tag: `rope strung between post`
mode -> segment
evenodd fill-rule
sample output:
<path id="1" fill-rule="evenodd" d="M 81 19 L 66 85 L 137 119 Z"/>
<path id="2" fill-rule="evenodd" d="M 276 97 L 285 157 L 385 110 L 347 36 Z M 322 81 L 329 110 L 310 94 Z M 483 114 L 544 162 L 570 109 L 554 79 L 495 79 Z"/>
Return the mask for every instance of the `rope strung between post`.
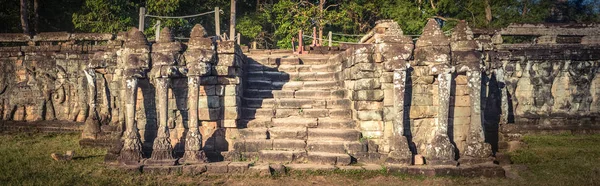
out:
<path id="1" fill-rule="evenodd" d="M 354 42 L 349 42 L 337 41 L 332 40 L 332 42 L 338 43 L 351 44 L 359 44 Z M 305 37 L 309 38 L 314 39 L 312 36 L 304 35 L 302 36 Z"/>
<path id="2" fill-rule="evenodd" d="M 332 35 L 347 36 L 363 37 L 364 35 L 347 34 L 345 34 L 333 33 L 332 31 Z M 414 37 L 418 37 L 421 35 L 403 35 L 405 36 Z"/>
<path id="3" fill-rule="evenodd" d="M 214 13 L 216 11 L 212 10 L 214 11 L 211 11 L 203 13 L 193 15 L 181 16 L 160 16 L 147 14 L 144 16 L 148 17 L 159 18 L 176 19 L 179 19 L 195 17 L 201 16 Z M 224 13 L 223 10 L 221 10 L 218 12 L 222 14 Z"/>
<path id="4" fill-rule="evenodd" d="M 357 37 L 361 37 L 365 35 L 358 35 L 352 34 L 348 34 L 334 33 L 332 31 L 332 35 L 347 36 Z"/>

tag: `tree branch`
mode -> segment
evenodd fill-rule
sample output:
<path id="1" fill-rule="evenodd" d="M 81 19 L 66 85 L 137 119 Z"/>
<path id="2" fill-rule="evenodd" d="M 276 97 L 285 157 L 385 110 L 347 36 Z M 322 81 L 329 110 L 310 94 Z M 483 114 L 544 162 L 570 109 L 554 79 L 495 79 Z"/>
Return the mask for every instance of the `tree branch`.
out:
<path id="1" fill-rule="evenodd" d="M 431 18 L 435 18 L 440 19 L 446 21 L 450 21 L 448 20 L 455 21 L 461 21 L 459 19 L 451 18 L 447 18 L 440 16 L 434 16 Z"/>

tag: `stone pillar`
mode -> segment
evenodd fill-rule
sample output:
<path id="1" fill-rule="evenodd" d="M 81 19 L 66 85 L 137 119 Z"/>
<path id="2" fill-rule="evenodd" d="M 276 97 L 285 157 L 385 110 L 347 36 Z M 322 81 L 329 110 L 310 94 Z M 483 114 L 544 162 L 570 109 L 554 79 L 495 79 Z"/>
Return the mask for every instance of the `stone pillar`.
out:
<path id="1" fill-rule="evenodd" d="M 122 163 L 128 165 L 138 165 L 140 160 L 142 157 L 142 147 L 138 130 L 138 126 L 136 123 L 136 106 L 138 90 L 138 84 L 139 78 L 145 78 L 147 70 L 149 69 L 150 48 L 143 33 L 135 28 L 131 28 L 126 35 L 124 46 L 118 53 L 119 57 L 117 66 L 123 68 L 123 83 L 124 94 L 122 98 L 125 105 L 125 123 L 126 127 L 124 135 L 124 144 L 118 159 Z"/>
<path id="2" fill-rule="evenodd" d="M 493 159 L 490 159 L 492 153 L 490 144 L 485 142 L 483 123 L 482 122 L 483 115 L 481 112 L 481 72 L 476 70 L 472 71 L 468 71 L 467 76 L 469 80 L 467 85 L 471 88 L 470 92 L 471 108 L 471 121 L 469 126 L 469 130 L 467 134 L 467 140 L 466 146 L 464 150 L 463 156 L 461 157 L 459 162 L 462 164 L 475 164 L 489 162 L 493 161 Z"/>
<path id="3" fill-rule="evenodd" d="M 445 36 L 438 24 L 434 19 L 429 19 L 427 24 L 424 29 L 422 35 L 416 43 L 415 56 L 415 65 L 420 66 L 426 66 L 428 72 L 418 72 L 423 76 L 437 76 L 436 80 L 433 84 L 437 83 L 438 89 L 437 101 L 432 108 L 435 109 L 435 115 L 433 127 L 431 131 L 431 136 L 427 141 L 425 147 L 425 153 L 426 163 L 430 165 L 456 165 L 455 156 L 455 147 L 451 142 L 448 135 L 449 119 L 450 97 L 452 81 L 452 76 L 455 69 L 450 65 L 451 59 L 450 40 Z M 424 70 L 422 67 L 416 70 Z"/>
<path id="4" fill-rule="evenodd" d="M 199 130 L 199 101 L 200 97 L 199 92 L 199 87 L 201 83 L 201 78 L 207 75 L 210 75 L 212 70 L 212 62 L 214 62 L 216 56 L 213 48 L 214 46 L 212 40 L 206 37 L 206 33 L 204 29 L 201 25 L 195 25 L 191 32 L 191 35 L 187 50 L 184 54 L 187 62 L 186 66 L 188 69 L 188 105 L 189 109 L 188 130 L 185 143 L 185 151 L 182 159 L 180 162 L 192 164 L 197 163 L 204 163 L 208 161 L 203 150 L 202 136 Z"/>
<path id="5" fill-rule="evenodd" d="M 174 165 L 175 164 L 175 160 L 173 156 L 172 146 L 169 137 L 169 129 L 167 125 L 168 119 L 168 89 L 171 80 L 167 77 L 156 78 L 156 98 L 158 99 L 158 103 L 157 107 L 158 111 L 158 127 L 157 136 L 154 140 L 153 145 L 153 150 L 151 158 L 145 164 Z"/>
<path id="6" fill-rule="evenodd" d="M 452 73 L 451 69 L 446 69 L 437 75 L 437 79 L 439 92 L 438 96 L 439 105 L 437 109 L 437 116 L 434 121 L 435 122 L 434 137 L 429 142 L 426 147 L 427 155 L 426 160 L 427 164 L 432 165 L 456 165 L 455 157 L 454 146 L 450 141 L 448 134 L 448 125 L 450 101 L 450 93 L 451 87 Z"/>
<path id="7" fill-rule="evenodd" d="M 198 127 L 199 127 L 198 123 L 199 119 L 198 114 L 199 86 L 200 80 L 198 76 L 188 77 L 188 90 L 189 94 L 188 96 L 189 116 L 188 127 L 189 129 L 186 138 L 186 146 L 184 156 L 180 162 L 188 164 L 198 163 L 202 163 L 206 162 L 207 158 L 202 149 L 202 137 Z"/>
<path id="8" fill-rule="evenodd" d="M 142 157 L 142 147 L 140 139 L 138 132 L 138 128 L 135 119 L 135 113 L 137 97 L 138 79 L 134 77 L 127 77 L 125 84 L 125 93 L 127 97 L 125 97 L 125 121 L 126 127 L 124 135 L 124 144 L 122 149 L 120 153 L 119 162 L 128 165 L 133 165 L 138 164 Z"/>
<path id="9" fill-rule="evenodd" d="M 477 43 L 473 38 L 473 33 L 465 21 L 460 21 L 455 28 L 453 33 L 451 45 L 454 62 L 459 73 L 463 73 L 466 72 L 467 80 L 467 87 L 469 87 L 470 113 L 470 120 L 466 137 L 466 143 L 459 161 L 462 164 L 475 164 L 480 163 L 489 162 L 493 159 L 488 159 L 491 155 L 491 145 L 485 142 L 481 109 L 481 96 L 482 68 L 483 56 L 479 48 Z"/>
<path id="10" fill-rule="evenodd" d="M 506 83 L 504 79 L 504 71 L 502 67 L 499 68 L 494 70 L 494 73 L 499 87 L 498 87 L 501 94 L 501 115 L 499 123 L 501 125 L 506 124 L 508 123 L 509 111 L 508 93 L 506 87 Z"/>
<path id="11" fill-rule="evenodd" d="M 392 163 L 411 164 L 412 157 L 412 153 L 409 147 L 407 138 L 404 134 L 405 100 L 404 102 L 405 94 L 406 74 L 406 68 L 394 70 L 393 84 L 394 82 L 394 109 L 396 114 L 393 121 L 393 136 L 391 150 L 387 162 L 393 160 Z"/>
<path id="12" fill-rule="evenodd" d="M 151 158 L 145 164 L 166 165 L 174 165 L 176 162 L 174 156 L 173 148 L 170 137 L 170 131 L 168 125 L 170 119 L 169 116 L 168 93 L 172 78 L 183 77 L 187 71 L 182 65 L 183 62 L 179 60 L 182 47 L 179 42 L 175 42 L 169 28 L 165 27 L 160 32 L 160 38 L 157 42 L 153 44 L 153 50 L 152 54 L 153 62 L 153 67 L 150 73 L 150 76 L 155 78 L 156 96 L 157 101 L 158 125 L 157 137 L 154 139 L 153 146 L 153 150 Z"/>
<path id="13" fill-rule="evenodd" d="M 100 124 L 98 114 L 97 115 L 96 102 L 97 94 L 95 77 L 96 78 L 95 70 L 91 69 L 87 69 L 89 70 L 84 70 L 88 84 L 88 91 L 89 93 L 88 98 L 88 102 L 90 106 L 90 112 L 86 120 L 82 134 L 82 139 L 96 139 L 100 131 Z"/>

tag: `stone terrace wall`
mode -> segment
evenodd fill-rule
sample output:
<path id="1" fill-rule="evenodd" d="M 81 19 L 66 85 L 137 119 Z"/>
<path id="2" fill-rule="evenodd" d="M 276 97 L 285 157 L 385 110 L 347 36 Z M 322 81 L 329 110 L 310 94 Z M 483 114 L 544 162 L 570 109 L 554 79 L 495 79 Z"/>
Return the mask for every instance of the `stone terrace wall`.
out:
<path id="1" fill-rule="evenodd" d="M 494 34 L 474 34 L 469 28 L 456 28 L 451 37 L 444 38 L 425 29 L 424 34 L 416 43 L 402 39 L 402 31 L 393 27 L 393 23 L 382 21 L 373 30 L 371 38 L 362 39 L 369 43 L 354 45 L 344 52 L 333 57 L 343 63 L 345 86 L 350 92 L 353 103 L 354 117 L 365 139 L 370 140 L 369 149 L 375 144 L 381 154 L 393 152 L 395 147 L 394 136 L 401 130 L 396 127 L 404 129 L 402 135 L 408 136 L 412 152 L 428 157 L 427 146 L 435 139 L 440 103 L 439 80 L 436 76 L 436 63 L 447 63 L 452 66 L 447 135 L 452 144 L 456 156 L 472 156 L 466 147 L 479 143 L 477 130 L 485 131 L 485 141 L 492 144 L 494 151 L 506 147 L 508 141 L 517 140 L 524 134 L 534 132 L 598 132 L 600 128 L 596 120 L 599 108 L 597 77 L 600 45 L 598 41 L 597 25 L 513 25 Z M 394 90 L 394 71 L 399 69 L 407 72 L 404 79 L 406 92 L 403 99 L 403 112 L 394 107 L 399 96 Z M 534 43 L 502 44 L 502 36 L 536 36 Z M 398 114 L 403 114 L 403 127 L 393 123 Z M 469 78 L 479 71 L 480 80 L 474 82 Z M 464 33 L 458 34 L 457 29 L 463 29 Z M 472 87 L 480 87 L 479 92 Z"/>
<path id="2" fill-rule="evenodd" d="M 484 35 L 480 36 L 482 43 L 488 46 L 486 53 L 488 57 L 486 64 L 488 68 L 488 83 L 490 87 L 488 94 L 488 102 L 495 102 L 500 104 L 489 103 L 486 114 L 493 115 L 501 115 L 497 118 L 488 118 L 490 124 L 499 123 L 501 132 L 500 141 L 506 141 L 517 140 L 522 134 L 543 132 L 558 133 L 597 133 L 600 128 L 597 118 L 600 108 L 598 83 L 600 79 L 597 75 L 600 62 L 600 40 L 599 25 L 515 25 L 503 29 L 491 37 Z M 513 36 L 536 38 L 527 43 L 504 43 L 503 40 Z M 494 88 L 500 88 L 497 93 Z"/>
<path id="3" fill-rule="evenodd" d="M 200 125 L 199 130 L 202 135 L 202 145 L 207 154 L 228 150 L 230 145 L 225 139 L 229 129 L 237 127 L 239 97 L 241 93 L 240 76 L 242 72 L 241 66 L 245 58 L 237 45 L 229 41 L 214 42 L 210 39 L 201 39 L 195 43 L 182 43 L 170 41 L 160 45 L 156 42 L 148 43 L 144 37 L 131 32 L 115 34 L 64 33 L 41 33 L 32 37 L 22 34 L 0 34 L 0 70 L 0 120 L 34 121 L 51 120 L 86 122 L 83 138 L 93 139 L 111 136 L 121 136 L 125 128 L 126 116 L 125 112 L 126 81 L 127 77 L 135 77 L 138 81 L 135 118 L 143 146 L 144 156 L 149 156 L 158 130 L 158 112 L 159 100 L 156 96 L 158 79 L 162 77 L 169 78 L 167 123 L 171 143 L 177 155 L 182 156 L 185 136 L 188 130 L 188 120 L 190 116 L 188 102 L 188 75 L 199 77 L 198 113 Z M 88 123 L 94 124 L 102 128 L 88 128 Z M 146 46 L 149 50 L 138 47 Z M 168 34 L 162 37 L 170 38 Z"/>
<path id="4" fill-rule="evenodd" d="M 518 140 L 524 133 L 600 132 L 600 125 L 597 121 L 600 111 L 600 79 L 597 75 L 600 62 L 600 25 L 512 25 L 495 33 L 473 33 L 463 21 L 453 31 L 451 37 L 442 33 L 435 20 L 429 20 L 421 37 L 416 42 L 404 35 L 395 21 L 380 21 L 365 41 L 369 42 L 350 46 L 344 52 L 332 54 L 329 63 L 342 65 L 342 79 L 352 106 L 352 117 L 369 149 L 368 153 L 352 154 L 358 159 L 374 162 L 385 159 L 394 162 L 410 160 L 413 154 L 423 155 L 431 164 L 452 164 L 456 159 L 465 163 L 480 161 L 488 156 L 491 142 L 494 151 L 506 147 L 507 141 Z M 125 136 L 125 149 L 136 149 L 136 136 L 129 135 L 139 130 L 140 148 L 148 158 L 155 146 L 155 140 L 168 134 L 170 144 L 179 158 L 185 153 L 183 147 L 196 132 L 188 130 L 197 126 L 202 137 L 201 148 L 209 155 L 222 159 L 220 152 L 232 150 L 240 116 L 242 87 L 240 79 L 245 58 L 239 46 L 230 41 L 215 42 L 205 36 L 202 27 L 195 27 L 190 42 L 182 43 L 173 41 L 167 29 L 160 37 L 169 39 L 148 43 L 142 33 L 134 29 L 117 35 L 76 33 L 41 33 L 32 37 L 22 34 L 0 34 L 0 120 L 36 121 L 43 120 L 86 122 L 83 138 L 92 139 L 102 136 Z M 503 43 L 513 36 L 536 38 L 525 43 Z M 198 95 L 189 95 L 190 88 L 198 88 Z M 166 104 L 160 101 L 166 86 Z M 119 153 L 120 149 L 110 153 Z"/>

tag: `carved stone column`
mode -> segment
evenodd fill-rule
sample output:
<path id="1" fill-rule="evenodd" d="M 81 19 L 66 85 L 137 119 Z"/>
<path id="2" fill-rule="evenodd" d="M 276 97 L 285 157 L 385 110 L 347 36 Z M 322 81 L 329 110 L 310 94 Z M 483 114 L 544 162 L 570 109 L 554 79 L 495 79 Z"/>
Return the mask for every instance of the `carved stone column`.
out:
<path id="1" fill-rule="evenodd" d="M 130 77 L 126 79 L 125 88 L 125 93 L 127 97 L 125 99 L 125 121 L 126 127 L 124 135 L 124 142 L 123 147 L 120 153 L 119 162 L 128 165 L 133 165 L 138 164 L 142 157 L 142 147 L 135 118 L 135 113 L 137 97 L 138 79 L 134 77 Z"/>
<path id="2" fill-rule="evenodd" d="M 96 77 L 95 70 L 91 69 L 87 69 L 89 70 L 84 70 L 84 74 L 85 74 L 88 85 L 88 103 L 90 106 L 90 112 L 86 120 L 82 134 L 82 139 L 96 139 L 100 131 L 100 123 L 99 118 L 97 113 L 96 102 L 97 95 L 96 84 Z"/>
<path id="3" fill-rule="evenodd" d="M 450 141 L 448 134 L 448 124 L 450 101 L 450 95 L 452 75 L 452 69 L 447 68 L 437 75 L 436 81 L 438 82 L 438 86 L 439 92 L 438 97 L 439 105 L 437 109 L 437 118 L 435 118 L 435 122 L 434 137 L 429 142 L 426 147 L 427 155 L 427 164 L 432 165 L 456 165 L 455 157 L 454 146 Z"/>
<path id="4" fill-rule="evenodd" d="M 410 150 L 407 138 L 404 133 L 405 101 L 404 102 L 405 94 L 406 78 L 407 74 L 405 68 L 394 70 L 394 76 L 393 80 L 394 84 L 394 107 L 396 114 L 393 121 L 394 131 L 392 142 L 393 142 L 389 156 L 388 162 L 390 162 L 390 159 L 395 161 L 392 163 L 411 164 L 412 158 L 412 153 Z"/>
<path id="5" fill-rule="evenodd" d="M 158 103 L 157 107 L 158 111 L 158 127 L 157 136 L 154 140 L 153 145 L 153 150 L 151 158 L 144 163 L 148 164 L 174 165 L 176 160 L 173 157 L 173 151 L 169 136 L 170 135 L 168 125 L 167 127 L 168 117 L 168 90 L 170 82 L 170 79 L 167 77 L 156 78 L 156 98 L 158 99 Z"/>
<path id="6" fill-rule="evenodd" d="M 496 79 L 498 83 L 498 88 L 500 92 L 501 100 L 500 106 L 501 108 L 501 114 L 499 123 L 500 125 L 507 124 L 508 122 L 509 112 L 508 91 L 506 87 L 506 83 L 504 77 L 504 71 L 502 67 L 499 68 L 494 70 L 494 72 Z"/>
<path id="7" fill-rule="evenodd" d="M 415 55 L 415 65 L 428 66 L 430 71 L 428 75 L 433 76 L 437 76 L 436 80 L 438 88 L 437 102 L 436 115 L 433 121 L 432 137 L 428 140 L 425 146 L 425 152 L 426 164 L 431 165 L 456 165 L 455 156 L 455 147 L 451 142 L 448 135 L 449 119 L 450 97 L 452 81 L 452 74 L 455 70 L 450 64 L 451 60 L 450 43 L 448 39 L 441 30 L 437 22 L 433 18 L 429 20 L 423 31 L 422 35 L 416 44 Z"/>
<path id="8" fill-rule="evenodd" d="M 126 35 L 124 46 L 119 53 L 118 66 L 123 68 L 123 77 L 124 94 L 122 98 L 125 105 L 125 122 L 126 128 L 123 136 L 124 140 L 124 144 L 118 159 L 121 163 L 129 165 L 138 165 L 142 157 L 142 147 L 140 137 L 138 131 L 138 126 L 136 122 L 136 106 L 138 90 L 138 84 L 139 78 L 145 78 L 149 65 L 149 54 L 150 50 L 147 42 L 142 32 L 135 28 L 131 28 Z"/>
<path id="9" fill-rule="evenodd" d="M 157 109 L 158 117 L 158 127 L 157 136 L 154 140 L 153 145 L 153 150 L 151 158 L 144 163 L 148 164 L 169 165 L 177 164 L 174 157 L 173 147 L 170 138 L 170 131 L 168 126 L 169 116 L 168 93 L 172 78 L 178 78 L 183 77 L 187 71 L 185 68 L 180 68 L 180 53 L 182 49 L 181 43 L 175 42 L 169 28 L 163 28 L 160 33 L 160 39 L 157 43 L 153 44 L 153 50 L 152 54 L 153 63 L 153 67 L 150 73 L 155 80 L 156 93 L 156 97 L 158 101 Z"/>
<path id="10" fill-rule="evenodd" d="M 207 160 L 205 155 L 202 149 L 202 136 L 198 128 L 198 119 L 199 119 L 198 115 L 199 85 L 200 81 L 198 76 L 193 76 L 188 78 L 188 89 L 189 93 L 188 97 L 189 113 L 188 129 L 189 128 L 186 138 L 186 146 L 184 156 L 182 162 L 190 164 L 197 163 L 203 163 Z"/>
<path id="11" fill-rule="evenodd" d="M 469 127 L 467 134 L 466 143 L 459 161 L 462 164 L 474 164 L 487 162 L 491 162 L 491 145 L 485 142 L 484 132 L 482 119 L 483 115 L 481 111 L 481 96 L 482 68 L 483 56 L 477 43 L 473 38 L 473 33 L 465 21 L 460 21 L 455 28 L 453 33 L 451 46 L 453 54 L 453 61 L 455 62 L 458 74 L 466 72 L 468 82 L 470 103 L 470 118 Z"/>
<path id="12" fill-rule="evenodd" d="M 202 77 L 211 73 L 211 63 L 216 59 L 215 51 L 213 47 L 213 43 L 211 39 L 206 37 L 206 33 L 203 27 L 197 24 L 192 30 L 190 40 L 188 44 L 188 49 L 184 54 L 187 61 L 186 65 L 188 69 L 188 92 L 189 120 L 188 125 L 189 129 L 186 137 L 185 150 L 183 160 L 180 162 L 189 163 L 203 163 L 208 162 L 203 150 L 202 137 L 200 132 L 198 123 L 199 119 L 198 112 L 199 92 L 200 80 Z"/>

